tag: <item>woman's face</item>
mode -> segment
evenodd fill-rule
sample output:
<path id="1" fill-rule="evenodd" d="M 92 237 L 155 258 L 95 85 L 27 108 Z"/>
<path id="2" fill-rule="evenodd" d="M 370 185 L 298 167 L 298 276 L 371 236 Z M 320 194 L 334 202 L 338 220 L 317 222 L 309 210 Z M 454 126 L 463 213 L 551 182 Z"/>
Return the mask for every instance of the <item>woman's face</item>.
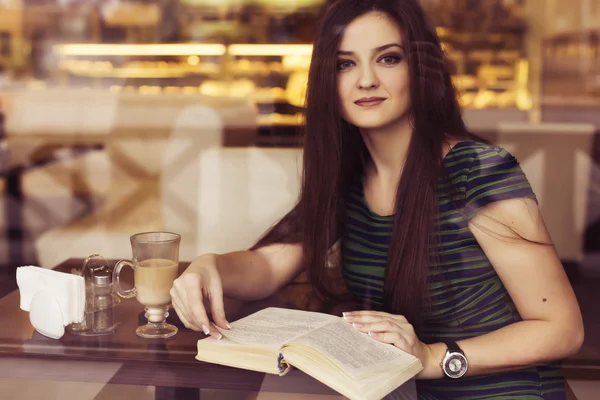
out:
<path id="1" fill-rule="evenodd" d="M 405 54 L 403 38 L 399 28 L 384 13 L 372 12 L 359 17 L 347 26 L 344 32 L 338 53 L 338 90 L 344 119 L 359 128 L 368 129 L 376 129 L 404 121 L 408 118 L 410 107 L 409 70 Z"/>

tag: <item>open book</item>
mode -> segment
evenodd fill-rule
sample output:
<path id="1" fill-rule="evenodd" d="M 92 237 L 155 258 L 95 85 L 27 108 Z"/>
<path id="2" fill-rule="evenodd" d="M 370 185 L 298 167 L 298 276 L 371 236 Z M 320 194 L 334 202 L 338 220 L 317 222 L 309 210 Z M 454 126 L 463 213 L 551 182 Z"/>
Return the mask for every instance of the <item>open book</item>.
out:
<path id="1" fill-rule="evenodd" d="M 422 370 L 422 364 L 417 358 L 391 345 L 380 343 L 363 333 L 357 331 L 343 318 L 325 314 L 298 310 L 278 308 L 267 308 L 232 323 L 232 330 L 220 330 L 224 337 L 220 340 L 209 337 L 199 340 L 197 345 L 198 353 L 196 359 L 207 362 L 268 373 L 283 375 L 293 366 L 313 377 L 350 399 L 370 400 L 382 398 L 413 377 Z"/>

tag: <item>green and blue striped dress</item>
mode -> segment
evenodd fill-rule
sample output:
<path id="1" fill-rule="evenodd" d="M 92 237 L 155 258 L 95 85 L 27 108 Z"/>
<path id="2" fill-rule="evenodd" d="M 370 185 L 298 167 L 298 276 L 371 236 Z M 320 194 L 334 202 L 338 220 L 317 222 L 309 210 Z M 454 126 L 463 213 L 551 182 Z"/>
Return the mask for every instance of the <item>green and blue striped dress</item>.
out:
<path id="1" fill-rule="evenodd" d="M 457 144 L 444 158 L 442 175 L 438 187 L 438 209 L 437 221 L 441 240 L 434 250 L 438 258 L 438 266 L 431 268 L 429 276 L 432 306 L 425 311 L 423 328 L 418 333 L 421 340 L 426 343 L 457 341 L 491 332 L 520 320 L 520 316 L 505 287 L 468 227 L 468 221 L 480 208 L 490 203 L 511 198 L 535 197 L 528 181 L 515 158 L 505 150 L 475 141 L 465 141 Z M 364 197 L 362 179 L 358 179 L 347 199 L 346 230 L 343 240 L 343 273 L 346 284 L 356 300 L 376 310 L 383 307 L 383 283 L 393 217 L 377 215 L 369 209 Z M 518 399 L 522 400 L 535 399 L 554 400 L 565 399 L 564 382 L 559 364 L 539 366 L 518 371 L 458 379 L 422 380 L 417 381 L 419 399 Z"/>

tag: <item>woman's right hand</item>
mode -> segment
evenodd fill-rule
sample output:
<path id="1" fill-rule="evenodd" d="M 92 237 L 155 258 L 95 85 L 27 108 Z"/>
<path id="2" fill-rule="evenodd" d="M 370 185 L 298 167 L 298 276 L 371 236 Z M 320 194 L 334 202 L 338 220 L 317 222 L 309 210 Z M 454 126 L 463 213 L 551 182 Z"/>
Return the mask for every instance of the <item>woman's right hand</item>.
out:
<path id="1" fill-rule="evenodd" d="M 220 275 L 217 268 L 217 255 L 205 255 L 197 258 L 189 266 L 174 282 L 170 292 L 173 306 L 180 319 L 187 328 L 197 331 L 201 331 L 216 338 L 220 339 L 221 335 L 208 318 L 204 303 L 206 299 L 210 304 L 210 309 L 215 325 L 226 330 L 231 328 L 225 317 L 223 295 L 223 289 Z"/>

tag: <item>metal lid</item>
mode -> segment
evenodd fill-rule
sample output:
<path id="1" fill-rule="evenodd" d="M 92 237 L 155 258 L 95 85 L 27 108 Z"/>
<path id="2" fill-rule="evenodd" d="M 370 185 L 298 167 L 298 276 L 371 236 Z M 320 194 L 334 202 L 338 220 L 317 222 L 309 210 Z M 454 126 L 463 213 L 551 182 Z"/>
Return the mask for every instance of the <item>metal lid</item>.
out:
<path id="1" fill-rule="evenodd" d="M 100 269 L 102 270 L 94 271 L 93 275 L 92 282 L 93 285 L 104 286 L 111 285 L 112 283 L 112 274 L 110 270 L 104 269 Z"/>

